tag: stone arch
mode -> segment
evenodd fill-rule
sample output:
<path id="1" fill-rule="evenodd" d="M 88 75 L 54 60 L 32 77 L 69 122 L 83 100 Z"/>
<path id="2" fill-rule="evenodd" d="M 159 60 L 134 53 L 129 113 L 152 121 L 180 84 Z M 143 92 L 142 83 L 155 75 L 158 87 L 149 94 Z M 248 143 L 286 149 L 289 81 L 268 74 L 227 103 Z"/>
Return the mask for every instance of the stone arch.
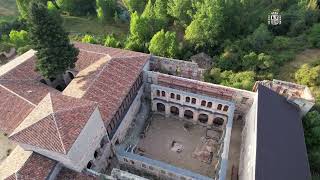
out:
<path id="1" fill-rule="evenodd" d="M 204 123 L 204 124 L 208 123 L 209 116 L 206 114 L 202 113 L 200 114 L 199 114 L 198 118 L 199 122 Z"/>
<path id="2" fill-rule="evenodd" d="M 156 90 L 156 95 L 159 96 L 160 96 L 160 90 Z"/>
<path id="3" fill-rule="evenodd" d="M 190 101 L 190 97 L 186 97 L 185 100 L 188 104 Z"/>
<path id="4" fill-rule="evenodd" d="M 217 109 L 220 110 L 222 109 L 222 104 L 218 104 Z"/>
<path id="5" fill-rule="evenodd" d="M 223 107 L 223 111 L 227 112 L 229 108 L 230 107 L 226 105 Z"/>
<path id="6" fill-rule="evenodd" d="M 192 104 L 196 104 L 197 100 L 196 98 L 192 98 L 191 102 Z"/>
<path id="7" fill-rule="evenodd" d="M 160 112 L 165 112 L 165 105 L 162 103 L 157 103 L 157 111 Z"/>
<path id="8" fill-rule="evenodd" d="M 208 102 L 207 105 L 208 108 L 211 108 L 212 106 L 212 102 Z"/>
<path id="9" fill-rule="evenodd" d="M 68 76 L 71 80 L 74 79 L 75 76 L 74 75 L 72 72 L 67 72 Z"/>
<path id="10" fill-rule="evenodd" d="M 179 114 L 179 108 L 175 106 L 171 106 L 170 109 L 170 113 L 176 116 L 180 115 Z"/>
<path id="11" fill-rule="evenodd" d="M 162 91 L 161 94 L 164 98 L 166 96 L 166 92 L 164 91 Z"/>
<path id="12" fill-rule="evenodd" d="M 175 94 L 173 93 L 171 93 L 170 96 L 171 99 L 175 99 Z"/>
<path id="13" fill-rule="evenodd" d="M 204 100 L 201 101 L 201 106 L 206 106 L 207 102 Z"/>
<path id="14" fill-rule="evenodd" d="M 184 117 L 187 119 L 193 119 L 194 114 L 193 111 L 189 110 L 185 110 L 184 113 Z"/>
<path id="15" fill-rule="evenodd" d="M 215 117 L 213 121 L 213 124 L 216 126 L 222 126 L 223 125 L 225 120 L 221 117 Z"/>

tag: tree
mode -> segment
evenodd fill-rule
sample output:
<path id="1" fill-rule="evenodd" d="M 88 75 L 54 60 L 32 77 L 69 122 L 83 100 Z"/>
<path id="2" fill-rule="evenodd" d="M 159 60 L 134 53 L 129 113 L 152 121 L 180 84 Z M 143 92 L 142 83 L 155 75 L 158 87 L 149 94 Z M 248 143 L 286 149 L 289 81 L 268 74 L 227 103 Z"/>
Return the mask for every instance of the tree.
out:
<path id="1" fill-rule="evenodd" d="M 190 24 L 186 29 L 185 34 L 185 39 L 191 43 L 196 49 L 201 49 L 207 51 L 213 48 L 218 45 L 218 43 L 222 40 L 222 36 L 224 32 L 224 17 L 223 13 L 224 5 L 224 0 L 203 0 L 203 2 L 196 2 L 196 12 Z"/>
<path id="2" fill-rule="evenodd" d="M 178 21 L 180 24 L 185 25 L 189 24 L 191 22 L 191 18 L 193 9 L 192 5 L 193 1 L 191 0 L 168 0 L 168 6 L 167 10 L 168 14 Z"/>
<path id="3" fill-rule="evenodd" d="M 114 0 L 96 0 L 96 6 L 97 16 L 99 20 L 104 21 L 104 20 L 112 18 L 114 16 L 116 7 L 116 1 Z"/>
<path id="4" fill-rule="evenodd" d="M 256 72 L 264 71 L 265 70 L 269 70 L 272 68 L 273 64 L 272 57 L 263 53 L 260 53 L 258 56 L 255 52 L 251 52 L 251 53 L 244 56 L 242 60 L 242 63 L 244 70 L 250 70 Z"/>
<path id="5" fill-rule="evenodd" d="M 303 123 L 305 140 L 307 148 L 311 170 L 320 173 L 320 113 L 317 111 L 312 111 L 308 113 L 307 113 L 305 117 L 303 119 Z"/>
<path id="6" fill-rule="evenodd" d="M 96 0 L 57 0 L 57 3 L 62 10 L 67 12 L 72 15 L 80 16 L 87 15 L 95 15 L 96 13 Z"/>
<path id="7" fill-rule="evenodd" d="M 320 64 L 319 66 L 311 67 L 310 65 L 306 64 L 304 64 L 295 74 L 295 81 L 296 79 L 297 83 L 302 84 L 309 86 L 316 86 L 320 85 Z"/>
<path id="8" fill-rule="evenodd" d="M 266 25 L 265 24 L 261 24 L 253 33 L 253 34 L 248 37 L 249 42 L 253 51 L 260 52 L 264 50 L 266 50 L 265 49 L 269 43 L 271 43 L 273 39 L 272 33 L 268 31 L 268 29 Z"/>
<path id="9" fill-rule="evenodd" d="M 30 2 L 35 1 L 40 3 L 44 3 L 42 4 L 46 5 L 48 1 L 50 1 L 56 8 L 60 8 L 59 7 L 57 4 L 56 0 L 21 0 L 16 0 L 16 2 L 20 15 L 22 16 L 20 17 L 27 18 L 28 14 L 28 9 Z"/>
<path id="10" fill-rule="evenodd" d="M 320 23 L 316 24 L 314 24 L 310 31 L 309 38 L 309 40 L 313 46 L 313 47 L 318 48 L 320 48 Z"/>
<path id="11" fill-rule="evenodd" d="M 107 35 L 104 41 L 104 45 L 108 47 L 112 47 L 117 48 L 121 46 L 121 42 L 116 39 L 113 34 L 111 35 Z"/>
<path id="12" fill-rule="evenodd" d="M 123 0 L 123 2 L 129 11 L 132 13 L 136 11 L 139 13 L 142 13 L 144 9 L 146 2 L 146 0 Z"/>
<path id="13" fill-rule="evenodd" d="M 248 90 L 252 90 L 252 88 L 255 82 L 255 73 L 252 71 L 247 71 L 236 73 L 235 73 L 231 71 L 225 71 L 221 73 L 221 80 L 222 78 L 221 84 L 227 86 Z"/>
<path id="14" fill-rule="evenodd" d="M 57 20 L 57 16 L 49 13 L 46 7 L 42 3 L 31 2 L 29 11 L 30 13 L 28 19 L 30 30 L 29 29 L 32 47 L 38 52 L 36 54 L 37 58 L 36 65 L 36 69 L 43 77 L 48 78 L 61 78 L 61 75 L 69 68 L 74 68 L 77 57 L 79 50 L 74 47 L 70 42 L 67 34 L 62 27 L 61 21 Z"/>
<path id="15" fill-rule="evenodd" d="M 154 35 L 150 42 L 149 51 L 152 53 L 156 55 L 167 57 L 171 57 L 171 58 L 176 56 L 178 52 L 178 43 L 176 38 L 176 34 L 177 33 L 168 31 L 166 32 L 163 30 L 161 30 Z"/>

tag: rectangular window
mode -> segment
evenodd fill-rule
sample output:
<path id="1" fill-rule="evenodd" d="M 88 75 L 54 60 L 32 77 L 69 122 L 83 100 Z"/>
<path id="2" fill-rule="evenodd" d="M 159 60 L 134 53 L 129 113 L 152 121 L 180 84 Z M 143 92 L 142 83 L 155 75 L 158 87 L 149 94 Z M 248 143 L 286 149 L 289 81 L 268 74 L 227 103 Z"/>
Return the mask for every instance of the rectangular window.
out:
<path id="1" fill-rule="evenodd" d="M 178 93 L 176 96 L 177 101 L 178 100 L 182 99 L 181 98 L 181 97 Z"/>

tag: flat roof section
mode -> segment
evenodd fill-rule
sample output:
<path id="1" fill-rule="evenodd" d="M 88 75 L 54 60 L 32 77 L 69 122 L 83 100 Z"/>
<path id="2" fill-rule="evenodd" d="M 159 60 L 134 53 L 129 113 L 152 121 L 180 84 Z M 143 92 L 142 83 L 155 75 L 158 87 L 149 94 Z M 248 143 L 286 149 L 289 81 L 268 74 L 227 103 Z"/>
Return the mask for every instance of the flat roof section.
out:
<path id="1" fill-rule="evenodd" d="M 262 85 L 258 85 L 258 103 L 257 126 L 257 142 L 256 161 L 255 180 L 307 180 L 311 179 L 309 166 L 306 147 L 304 139 L 304 132 L 300 112 L 293 104 L 289 103 L 285 97 L 279 95 L 275 92 Z"/>

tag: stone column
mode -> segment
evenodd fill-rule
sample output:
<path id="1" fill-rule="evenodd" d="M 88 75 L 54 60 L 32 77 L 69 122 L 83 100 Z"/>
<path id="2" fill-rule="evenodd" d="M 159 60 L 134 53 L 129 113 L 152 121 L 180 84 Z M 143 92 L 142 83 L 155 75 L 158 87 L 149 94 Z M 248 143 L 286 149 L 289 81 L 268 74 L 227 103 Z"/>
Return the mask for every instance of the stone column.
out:
<path id="1" fill-rule="evenodd" d="M 152 99 L 152 111 L 155 112 L 157 111 L 157 107 L 156 102 L 155 103 Z"/>
<path id="2" fill-rule="evenodd" d="M 199 112 L 195 111 L 194 111 L 193 115 L 193 119 L 194 123 L 197 123 L 198 121 Z"/>
<path id="3" fill-rule="evenodd" d="M 170 104 L 165 104 L 165 116 L 168 117 L 170 116 Z"/>
<path id="4" fill-rule="evenodd" d="M 184 118 L 184 108 L 182 107 L 180 108 L 179 109 L 179 118 Z"/>
<path id="5" fill-rule="evenodd" d="M 209 114 L 208 120 L 208 124 L 210 127 L 213 123 L 214 118 L 215 118 L 214 114 Z"/>

